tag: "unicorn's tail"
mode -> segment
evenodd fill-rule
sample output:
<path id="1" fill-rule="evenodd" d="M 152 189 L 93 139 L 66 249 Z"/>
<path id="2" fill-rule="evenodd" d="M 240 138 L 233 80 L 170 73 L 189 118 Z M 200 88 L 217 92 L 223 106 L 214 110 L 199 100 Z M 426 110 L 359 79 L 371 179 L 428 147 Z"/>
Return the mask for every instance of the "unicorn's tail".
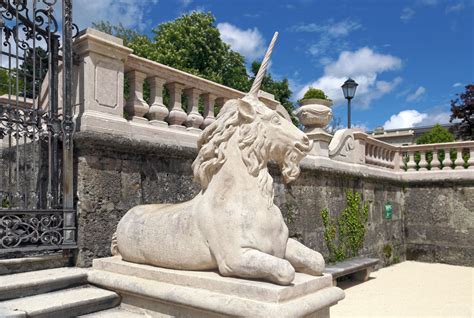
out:
<path id="1" fill-rule="evenodd" d="M 115 232 L 112 237 L 111 244 L 111 254 L 114 256 L 121 256 L 119 251 L 118 248 L 117 236 L 117 232 Z"/>

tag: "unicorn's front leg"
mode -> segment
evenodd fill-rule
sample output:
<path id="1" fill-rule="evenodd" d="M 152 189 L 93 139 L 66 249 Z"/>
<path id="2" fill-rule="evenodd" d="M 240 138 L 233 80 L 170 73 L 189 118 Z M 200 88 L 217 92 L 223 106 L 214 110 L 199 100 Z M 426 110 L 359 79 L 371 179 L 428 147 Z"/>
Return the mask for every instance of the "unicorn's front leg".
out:
<path id="1" fill-rule="evenodd" d="M 321 254 L 307 247 L 292 238 L 288 239 L 285 255 L 285 259 L 289 261 L 297 271 L 308 274 L 317 276 L 322 275 L 325 267 L 324 259 Z"/>
<path id="2" fill-rule="evenodd" d="M 251 248 L 241 248 L 238 252 L 225 255 L 218 263 L 219 272 L 224 276 L 236 276 L 244 278 L 261 279 L 276 283 L 282 285 L 288 285 L 294 280 L 295 270 L 288 261 L 259 251 Z"/>

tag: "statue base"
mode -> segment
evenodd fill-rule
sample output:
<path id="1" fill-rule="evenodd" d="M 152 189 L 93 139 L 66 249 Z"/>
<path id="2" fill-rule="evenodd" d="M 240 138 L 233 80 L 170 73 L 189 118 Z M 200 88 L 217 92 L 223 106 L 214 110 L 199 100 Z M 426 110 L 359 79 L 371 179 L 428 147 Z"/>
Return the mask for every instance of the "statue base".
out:
<path id="1" fill-rule="evenodd" d="M 332 276 L 328 274 L 318 277 L 301 273 L 297 273 L 292 284 L 288 286 L 281 286 L 266 282 L 220 276 L 216 271 L 194 271 L 174 270 L 146 265 L 136 264 L 122 261 L 120 257 L 111 257 L 93 260 L 93 268 L 89 273 L 89 282 L 115 291 L 121 295 L 123 304 L 142 308 L 152 317 L 163 317 L 167 316 L 184 317 L 215 317 L 232 316 L 265 317 L 329 317 L 329 308 L 345 297 L 341 289 L 332 286 Z"/>

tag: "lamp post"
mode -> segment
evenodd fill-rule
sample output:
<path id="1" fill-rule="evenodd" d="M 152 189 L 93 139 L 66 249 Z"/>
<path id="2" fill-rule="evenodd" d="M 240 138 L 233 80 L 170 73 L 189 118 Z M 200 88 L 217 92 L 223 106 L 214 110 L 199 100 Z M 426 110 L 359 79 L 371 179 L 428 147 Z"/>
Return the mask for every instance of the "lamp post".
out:
<path id="1" fill-rule="evenodd" d="M 344 96 L 348 101 L 348 128 L 351 128 L 351 100 L 354 96 L 358 85 L 353 79 L 349 78 L 344 83 L 341 87 L 343 91 Z"/>

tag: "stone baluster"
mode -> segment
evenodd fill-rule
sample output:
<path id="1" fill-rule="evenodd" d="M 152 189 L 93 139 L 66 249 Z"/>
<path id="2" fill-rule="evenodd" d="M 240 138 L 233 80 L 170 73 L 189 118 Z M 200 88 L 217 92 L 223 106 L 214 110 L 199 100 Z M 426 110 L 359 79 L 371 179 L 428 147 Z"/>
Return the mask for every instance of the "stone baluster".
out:
<path id="1" fill-rule="evenodd" d="M 148 117 L 150 120 L 150 124 L 158 126 L 168 126 L 164 119 L 168 116 L 169 112 L 167 108 L 163 103 L 163 87 L 166 82 L 164 79 L 154 76 L 147 79 L 150 85 L 150 99 L 151 103 L 152 103 L 148 112 Z"/>
<path id="2" fill-rule="evenodd" d="M 229 99 L 224 97 L 218 97 L 220 98 L 216 98 L 215 102 L 215 106 L 218 111 L 220 111 L 220 110 L 223 106 Z"/>
<path id="3" fill-rule="evenodd" d="M 467 162 L 468 166 L 468 169 L 474 169 L 474 147 L 470 148 L 470 156 Z"/>
<path id="4" fill-rule="evenodd" d="M 186 125 L 189 131 L 199 133 L 201 132 L 200 127 L 203 121 L 203 116 L 199 112 L 199 98 L 202 92 L 195 88 L 191 88 L 184 90 L 187 97 L 187 101 L 188 105 L 187 110 L 187 116 Z"/>
<path id="5" fill-rule="evenodd" d="M 420 152 L 420 160 L 418 164 L 419 166 L 419 171 L 427 171 L 428 164 L 426 156 L 426 152 L 427 151 L 423 150 L 421 151 Z"/>
<path id="6" fill-rule="evenodd" d="M 204 129 L 215 121 L 214 110 L 215 103 L 216 99 L 216 96 L 212 94 L 208 93 L 203 95 L 204 109 L 204 119 L 202 125 L 201 123 L 201 128 Z"/>
<path id="7" fill-rule="evenodd" d="M 444 149 L 445 153 L 445 155 L 444 159 L 442 163 L 443 165 L 443 170 L 451 170 L 452 168 L 451 166 L 452 162 L 450 156 L 450 149 Z"/>
<path id="8" fill-rule="evenodd" d="M 139 122 L 147 122 L 147 119 L 143 117 L 149 111 L 149 107 L 143 98 L 143 87 L 144 81 L 147 75 L 144 73 L 134 70 L 127 73 L 127 77 L 129 81 L 129 97 L 126 102 L 125 108 L 124 109 L 128 116 L 132 121 Z"/>
<path id="9" fill-rule="evenodd" d="M 435 149 L 432 154 L 433 155 L 432 160 L 430 164 L 431 164 L 431 171 L 441 170 L 440 169 L 440 162 L 438 156 L 438 151 L 439 150 Z"/>
<path id="10" fill-rule="evenodd" d="M 392 158 L 393 168 L 394 170 L 398 171 L 402 169 L 404 164 L 402 159 L 402 155 L 401 154 L 398 150 L 393 153 L 393 160 Z"/>
<path id="11" fill-rule="evenodd" d="M 416 163 L 414 159 L 414 153 L 413 151 L 409 151 L 408 154 L 407 171 L 416 171 Z"/>
<path id="12" fill-rule="evenodd" d="M 167 121 L 171 128 L 184 130 L 186 128 L 182 124 L 187 120 L 187 114 L 183 111 L 181 102 L 184 85 L 176 82 L 175 82 L 165 84 L 169 92 L 170 98 L 168 107 L 169 111 L 169 116 L 168 114 Z"/>
<path id="13" fill-rule="evenodd" d="M 455 170 L 460 170 L 464 169 L 464 161 L 462 155 L 462 148 L 458 148 L 457 150 L 456 148 L 456 158 L 454 162 L 455 166 Z"/>

